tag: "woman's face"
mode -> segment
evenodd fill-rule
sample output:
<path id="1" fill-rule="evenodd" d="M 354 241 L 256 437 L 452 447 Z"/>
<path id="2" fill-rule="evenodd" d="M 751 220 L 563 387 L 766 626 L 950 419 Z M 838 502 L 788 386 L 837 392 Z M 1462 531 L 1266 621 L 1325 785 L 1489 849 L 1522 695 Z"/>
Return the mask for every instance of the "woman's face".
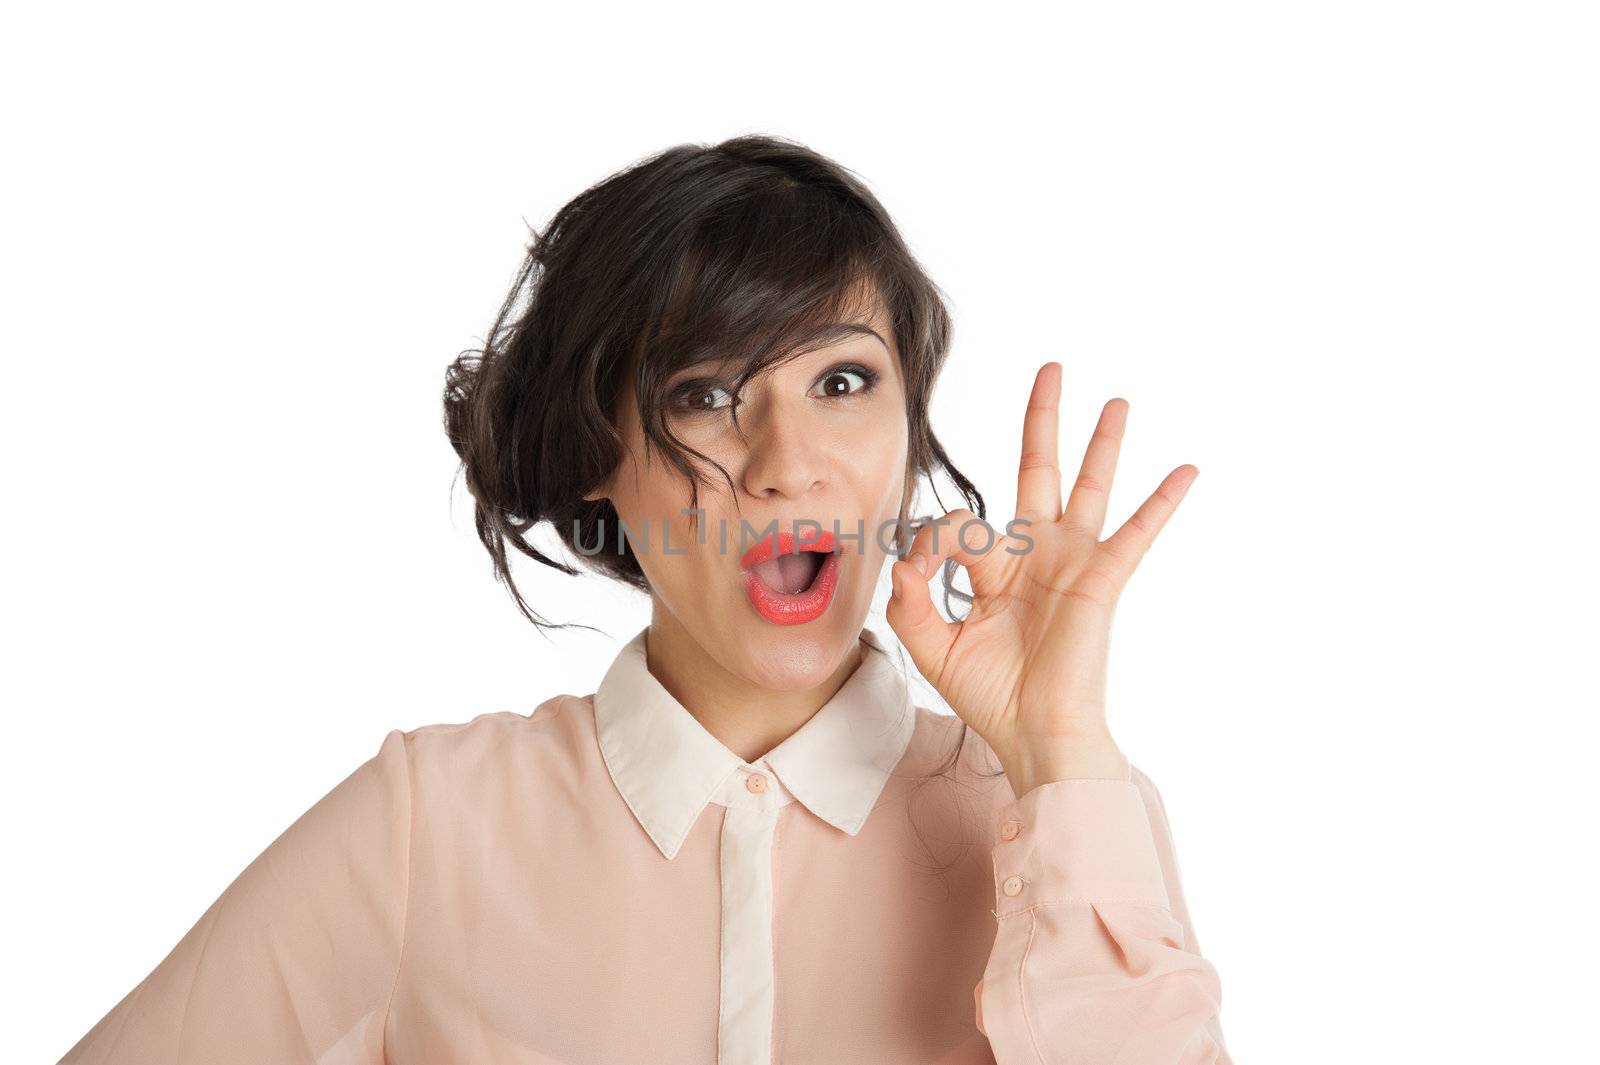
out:
<path id="1" fill-rule="evenodd" d="M 689 514 L 689 484 L 657 451 L 647 461 L 630 380 L 625 387 L 618 418 L 629 450 L 610 480 L 589 498 L 608 497 L 626 528 L 655 600 L 652 626 L 680 630 L 729 672 L 765 688 L 802 689 L 824 684 L 855 645 L 874 595 L 904 499 L 908 436 L 903 378 L 896 343 L 883 308 L 874 300 L 871 313 L 848 319 L 871 330 L 779 363 L 750 379 L 739 397 L 731 395 L 737 365 L 700 364 L 680 371 L 669 381 L 667 417 L 678 438 L 727 469 L 734 493 L 713 467 L 699 494 L 700 515 Z M 762 541 L 777 548 L 772 526 L 801 546 L 822 532 L 837 535 L 833 557 L 808 552 L 745 568 Z M 740 408 L 737 428 L 729 414 L 735 401 Z"/>

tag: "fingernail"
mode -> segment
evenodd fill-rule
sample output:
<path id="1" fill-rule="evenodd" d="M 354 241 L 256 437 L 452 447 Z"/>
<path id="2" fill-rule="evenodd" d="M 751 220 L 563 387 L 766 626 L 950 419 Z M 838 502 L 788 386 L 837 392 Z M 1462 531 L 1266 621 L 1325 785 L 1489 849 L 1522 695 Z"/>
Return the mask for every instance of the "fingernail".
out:
<path id="1" fill-rule="evenodd" d="M 922 576 L 926 577 L 928 573 L 928 559 L 926 555 L 920 552 L 912 553 L 910 560 L 913 565 Z"/>

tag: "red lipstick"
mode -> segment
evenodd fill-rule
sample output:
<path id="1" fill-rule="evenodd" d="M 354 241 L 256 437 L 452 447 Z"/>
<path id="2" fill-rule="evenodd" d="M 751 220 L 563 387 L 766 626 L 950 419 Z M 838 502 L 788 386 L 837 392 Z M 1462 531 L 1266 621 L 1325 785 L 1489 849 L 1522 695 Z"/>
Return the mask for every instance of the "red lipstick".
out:
<path id="1" fill-rule="evenodd" d="M 777 624 L 793 625 L 808 622 L 822 615 L 830 603 L 837 584 L 840 561 L 833 534 L 824 530 L 803 535 L 796 550 L 794 534 L 780 532 L 760 539 L 741 559 L 746 593 L 753 606 L 766 619 Z"/>

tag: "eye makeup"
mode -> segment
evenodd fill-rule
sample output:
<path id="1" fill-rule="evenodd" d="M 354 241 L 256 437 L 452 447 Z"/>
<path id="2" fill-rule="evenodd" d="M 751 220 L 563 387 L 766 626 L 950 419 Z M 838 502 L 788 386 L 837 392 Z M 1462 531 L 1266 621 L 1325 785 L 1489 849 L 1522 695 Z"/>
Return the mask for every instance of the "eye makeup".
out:
<path id="1" fill-rule="evenodd" d="M 728 385 L 723 380 L 711 377 L 689 378 L 676 383 L 668 390 L 672 409 L 687 414 L 709 413 L 726 408 L 729 404 L 717 403 L 709 406 L 703 401 L 719 392 L 727 393 Z M 813 388 L 834 378 L 852 375 L 861 379 L 861 385 L 846 392 L 832 392 L 819 398 L 844 399 L 869 393 L 876 388 L 881 378 L 880 372 L 859 362 L 843 361 L 831 366 L 817 377 Z"/>

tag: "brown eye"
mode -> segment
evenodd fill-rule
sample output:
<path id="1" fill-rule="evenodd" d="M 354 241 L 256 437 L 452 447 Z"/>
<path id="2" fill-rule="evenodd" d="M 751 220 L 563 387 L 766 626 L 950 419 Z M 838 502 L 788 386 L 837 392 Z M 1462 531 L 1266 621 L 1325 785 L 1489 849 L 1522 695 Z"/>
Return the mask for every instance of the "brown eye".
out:
<path id="1" fill-rule="evenodd" d="M 830 371 L 817 383 L 824 398 L 840 398 L 870 390 L 877 380 L 877 374 L 863 367 L 853 366 L 849 367 L 838 367 Z"/>
<path id="2" fill-rule="evenodd" d="M 676 405 L 683 410 L 693 413 L 715 411 L 731 405 L 731 396 L 720 385 L 696 382 L 685 386 L 678 391 L 678 399 Z"/>

